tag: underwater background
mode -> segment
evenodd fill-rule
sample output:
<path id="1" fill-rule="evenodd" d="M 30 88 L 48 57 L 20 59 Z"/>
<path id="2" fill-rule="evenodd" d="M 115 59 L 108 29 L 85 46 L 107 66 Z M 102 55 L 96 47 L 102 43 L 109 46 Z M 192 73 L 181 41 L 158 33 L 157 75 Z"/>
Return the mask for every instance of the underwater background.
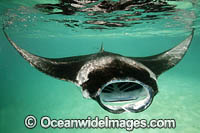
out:
<path id="1" fill-rule="evenodd" d="M 141 133 L 198 133 L 200 130 L 200 62 L 200 0 L 170 0 L 160 4 L 156 1 L 150 2 L 148 0 L 135 3 L 136 6 L 124 9 L 98 10 L 100 11 L 92 10 L 94 4 L 99 5 L 98 1 L 79 10 L 69 7 L 70 11 L 64 11 L 65 7 L 58 5 L 63 1 L 53 0 L 0 0 L 0 26 L 7 25 L 6 30 L 10 37 L 22 48 L 37 55 L 50 58 L 82 55 L 99 52 L 102 42 L 105 50 L 127 56 L 139 57 L 157 54 L 169 49 L 183 41 L 191 32 L 192 28 L 195 28 L 195 34 L 191 46 L 183 59 L 178 65 L 161 75 L 158 80 L 159 93 L 156 95 L 152 104 L 148 109 L 140 113 L 134 113 L 112 114 L 104 110 L 93 100 L 83 98 L 80 88 L 71 83 L 62 81 L 43 74 L 34 68 L 17 53 L 7 41 L 1 29 L 0 36 L 0 133 L 25 133 L 29 132 L 40 133 L 48 133 L 81 132 L 86 133 L 117 132 L 119 133 L 128 132 L 124 129 L 108 129 L 104 128 L 90 129 L 43 129 L 38 125 L 33 129 L 29 129 L 25 127 L 24 122 L 25 117 L 31 114 L 35 116 L 39 119 L 43 116 L 47 116 L 58 119 L 86 119 L 89 115 L 93 118 L 97 116 L 102 119 L 107 115 L 111 119 L 176 119 L 176 129 L 157 128 L 153 129 L 135 129 L 130 132 Z"/>

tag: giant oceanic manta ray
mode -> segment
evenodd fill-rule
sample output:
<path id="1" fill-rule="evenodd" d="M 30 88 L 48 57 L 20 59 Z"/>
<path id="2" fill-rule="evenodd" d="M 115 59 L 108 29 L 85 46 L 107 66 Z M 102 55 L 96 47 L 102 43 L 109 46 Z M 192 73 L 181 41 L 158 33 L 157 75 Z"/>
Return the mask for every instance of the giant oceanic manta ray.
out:
<path id="1" fill-rule="evenodd" d="M 154 97 L 158 92 L 157 81 L 158 76 L 169 69 L 173 67 L 183 58 L 191 43 L 194 32 L 194 28 L 191 34 L 186 39 L 176 46 L 162 53 L 155 55 L 147 57 L 128 57 L 118 54 L 105 51 L 102 46 L 101 50 L 97 53 L 87 55 L 62 58 L 48 58 L 42 57 L 32 54 L 21 48 L 16 45 L 10 38 L 5 31 L 5 27 L 3 27 L 3 31 L 6 37 L 9 42 L 18 52 L 25 59 L 33 66 L 42 72 L 59 79 L 73 82 L 78 86 L 82 88 L 82 93 L 85 98 L 91 98 L 99 103 L 102 108 L 112 113 L 135 112 L 140 112 L 144 110 L 149 107 L 152 102 Z"/>

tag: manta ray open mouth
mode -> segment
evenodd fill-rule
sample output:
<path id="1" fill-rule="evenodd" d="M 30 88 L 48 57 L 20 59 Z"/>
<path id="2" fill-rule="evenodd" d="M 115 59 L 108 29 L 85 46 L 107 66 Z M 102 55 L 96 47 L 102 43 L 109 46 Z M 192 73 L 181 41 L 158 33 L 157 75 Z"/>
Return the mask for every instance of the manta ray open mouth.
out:
<path id="1" fill-rule="evenodd" d="M 148 107 L 151 104 L 153 95 L 151 87 L 142 83 L 142 82 L 135 80 L 134 81 L 130 80 L 114 80 L 109 82 L 102 87 L 102 90 L 99 96 L 99 102 L 101 102 L 100 106 L 101 105 L 106 107 L 113 111 L 118 112 L 119 110 L 123 110 L 129 112 L 138 112 L 142 111 Z"/>

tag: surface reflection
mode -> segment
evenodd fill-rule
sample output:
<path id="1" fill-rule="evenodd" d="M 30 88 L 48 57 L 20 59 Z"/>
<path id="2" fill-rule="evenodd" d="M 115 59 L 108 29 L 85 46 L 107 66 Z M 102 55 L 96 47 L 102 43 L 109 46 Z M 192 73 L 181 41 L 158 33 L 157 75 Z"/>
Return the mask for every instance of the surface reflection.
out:
<path id="1" fill-rule="evenodd" d="M 172 5 L 167 2 L 169 1 L 163 0 L 136 0 L 138 1 L 132 0 L 121 0 L 117 1 L 111 0 L 59 0 L 57 4 L 46 3 L 44 4 L 36 4 L 35 7 L 37 9 L 48 14 L 48 15 L 57 14 L 69 16 L 71 15 L 82 16 L 85 18 L 81 26 L 82 26 L 86 29 L 106 29 L 118 27 L 129 27 L 136 24 L 140 24 L 145 22 L 146 19 L 146 21 L 159 19 L 165 16 L 173 15 L 173 12 L 177 12 L 176 5 Z M 56 19 L 50 19 L 47 21 L 55 21 L 61 23 L 62 23 L 66 26 L 72 28 L 76 27 L 80 27 L 80 20 L 78 19 L 72 19 L 68 20 L 66 19 L 62 20 Z"/>

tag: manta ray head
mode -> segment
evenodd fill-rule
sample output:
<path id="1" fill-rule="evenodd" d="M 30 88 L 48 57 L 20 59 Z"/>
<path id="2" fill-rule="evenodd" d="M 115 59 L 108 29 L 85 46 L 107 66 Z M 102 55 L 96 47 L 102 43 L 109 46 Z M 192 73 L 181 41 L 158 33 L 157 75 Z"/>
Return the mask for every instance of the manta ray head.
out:
<path id="1" fill-rule="evenodd" d="M 21 48 L 16 45 L 10 38 L 5 31 L 5 25 L 3 29 L 5 36 L 11 45 L 17 50 L 19 54 L 33 66 L 40 71 L 46 74 L 62 80 L 69 81 L 74 83 L 82 88 L 82 92 L 84 97 L 93 99 L 93 100 L 97 101 L 102 108 L 112 113 L 135 112 L 140 112 L 148 108 L 152 102 L 154 97 L 158 93 L 157 80 L 158 76 L 169 69 L 173 67 L 183 58 L 191 43 L 194 32 L 194 28 L 191 34 L 184 40 L 179 44 L 172 48 L 162 53 L 156 55 L 145 57 L 128 57 L 124 56 L 114 53 L 104 51 L 103 48 L 97 53 L 86 55 L 70 57 L 60 58 L 47 58 L 39 56 L 32 54 Z"/>
<path id="2" fill-rule="evenodd" d="M 108 111 L 113 113 L 132 112 L 139 112 L 145 110 L 151 103 L 158 90 L 156 82 L 156 75 L 149 69 L 140 63 L 132 59 L 115 54 L 107 52 L 101 52 L 94 57 L 90 61 L 83 65 L 77 75 L 77 79 L 79 85 L 83 88 L 82 90 L 83 96 L 87 98 L 91 98 L 97 101 L 101 107 Z"/>

